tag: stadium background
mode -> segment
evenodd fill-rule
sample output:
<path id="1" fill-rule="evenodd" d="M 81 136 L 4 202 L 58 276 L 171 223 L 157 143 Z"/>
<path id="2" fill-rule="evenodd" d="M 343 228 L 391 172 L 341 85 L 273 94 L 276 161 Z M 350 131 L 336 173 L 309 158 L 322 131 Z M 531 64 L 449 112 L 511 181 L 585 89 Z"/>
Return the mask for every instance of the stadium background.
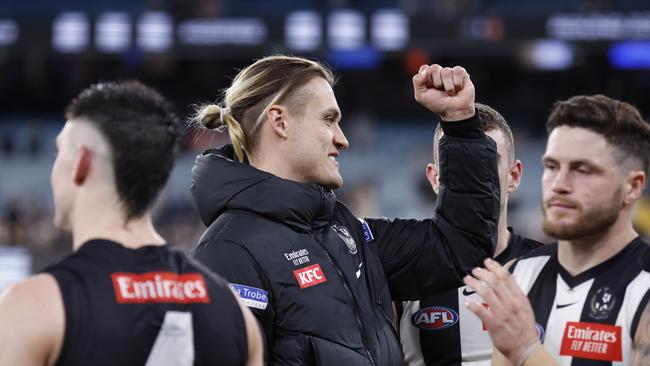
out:
<path id="1" fill-rule="evenodd" d="M 646 118 L 650 115 L 650 3 L 646 0 L 357 0 L 302 1 L 278 0 L 201 0 L 97 1 L 1 0 L 0 5 L 0 287 L 47 265 L 71 250 L 70 238 L 51 227 L 52 203 L 49 176 L 55 152 L 53 139 L 65 121 L 62 112 L 67 102 L 86 86 L 99 80 L 138 79 L 155 87 L 171 99 L 181 117 L 191 114 L 193 103 L 214 102 L 238 70 L 265 54 L 287 53 L 319 59 L 332 66 L 341 79 L 335 90 L 344 116 L 342 126 L 352 146 L 339 157 L 345 185 L 337 194 L 358 216 L 427 217 L 432 213 L 434 197 L 424 175 L 425 164 L 430 161 L 434 118 L 413 100 L 410 79 L 421 63 L 466 66 L 477 88 L 477 100 L 497 108 L 509 121 L 515 136 L 518 157 L 524 162 L 524 179 L 519 191 L 511 196 L 509 221 L 519 233 L 547 241 L 541 231 L 540 189 L 541 155 L 545 146 L 544 123 L 553 102 L 577 94 L 605 94 L 635 104 Z M 181 153 L 169 183 L 156 206 L 155 220 L 163 235 L 181 249 L 188 250 L 204 230 L 190 196 L 190 172 L 195 155 L 204 149 L 227 142 L 227 135 L 187 129 Z M 650 197 L 647 193 L 636 209 L 636 228 L 650 236 Z"/>

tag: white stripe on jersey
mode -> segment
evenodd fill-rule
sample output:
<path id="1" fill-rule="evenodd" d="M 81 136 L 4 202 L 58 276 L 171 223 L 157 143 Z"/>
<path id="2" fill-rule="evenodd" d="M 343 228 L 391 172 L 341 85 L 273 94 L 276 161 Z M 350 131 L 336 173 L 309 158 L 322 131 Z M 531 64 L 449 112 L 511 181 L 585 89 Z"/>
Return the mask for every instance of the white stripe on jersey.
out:
<path id="1" fill-rule="evenodd" d="M 418 328 L 413 327 L 410 321 L 410 317 L 418 311 L 420 310 L 420 301 L 403 301 L 403 315 L 400 321 L 400 336 L 404 355 L 406 364 L 410 366 L 425 366 L 420 345 Z"/>
<path id="2" fill-rule="evenodd" d="M 164 319 L 146 363 L 145 366 L 190 366 L 194 364 L 195 354 L 192 316 L 191 312 L 170 311 L 165 312 Z"/>
<path id="3" fill-rule="evenodd" d="M 458 289 L 459 321 L 461 343 L 462 363 L 463 366 L 489 366 L 492 353 L 492 344 L 488 332 L 484 329 L 482 321 L 467 308 L 464 303 L 468 298 L 478 303 L 483 303 L 482 299 L 478 294 L 474 293 L 468 296 L 462 294 L 465 289 L 470 290 L 465 286 Z"/>
<path id="4" fill-rule="evenodd" d="M 545 330 L 544 347 L 552 352 L 553 357 L 563 366 L 571 366 L 572 357 L 568 356 L 560 356 L 560 348 L 562 343 L 566 323 L 569 321 L 579 321 L 581 313 L 590 289 L 594 281 L 593 278 L 571 289 L 565 282 L 560 275 L 556 275 L 556 294 L 549 317 L 549 320 Z"/>
<path id="5" fill-rule="evenodd" d="M 630 328 L 632 325 L 634 317 L 639 307 L 641 301 L 644 296 L 650 289 L 650 273 L 646 271 L 642 271 L 626 288 L 625 301 L 616 321 L 616 324 L 624 324 L 625 335 L 623 338 L 623 360 L 630 360 L 631 363 L 633 341 L 632 334 L 630 334 Z M 618 365 L 622 365 L 625 363 L 613 363 L 614 366 Z"/>
<path id="6" fill-rule="evenodd" d="M 546 264 L 551 257 L 549 256 L 539 256 L 535 257 L 527 258 L 517 261 L 514 273 L 517 282 L 526 295 L 530 290 L 535 281 Z"/>

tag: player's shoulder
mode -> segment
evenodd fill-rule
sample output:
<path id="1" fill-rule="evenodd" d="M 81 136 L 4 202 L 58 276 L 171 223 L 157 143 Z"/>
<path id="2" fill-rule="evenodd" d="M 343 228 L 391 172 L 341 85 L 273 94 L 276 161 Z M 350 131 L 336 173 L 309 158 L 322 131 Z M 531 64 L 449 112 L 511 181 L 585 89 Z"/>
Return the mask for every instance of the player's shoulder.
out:
<path id="1" fill-rule="evenodd" d="M 64 313 L 62 296 L 57 282 L 53 276 L 47 273 L 42 273 L 30 277 L 14 284 L 5 289 L 0 295 L 0 321 L 5 327 L 12 323 L 24 328 L 31 328 L 30 325 L 43 330 L 51 329 L 51 327 L 63 328 L 64 318 Z"/>
<path id="2" fill-rule="evenodd" d="M 632 257 L 641 263 L 642 268 L 647 272 L 650 272 L 650 239 L 642 237 L 639 237 L 633 242 L 636 247 L 635 253 L 631 253 Z"/>
<path id="3" fill-rule="evenodd" d="M 184 273 L 193 272 L 202 274 L 206 281 L 221 288 L 230 290 L 229 283 L 222 277 L 210 269 L 198 260 L 192 257 L 186 253 L 173 248 L 168 248 L 169 253 L 176 257 L 177 261 L 181 263 L 181 271 Z"/>
<path id="4" fill-rule="evenodd" d="M 557 254 L 557 243 L 553 243 L 549 244 L 544 244 L 536 246 L 532 249 L 525 253 L 520 259 L 523 260 L 531 258 L 535 258 L 552 256 Z"/>
<path id="5" fill-rule="evenodd" d="M 536 273 L 548 263 L 551 258 L 557 255 L 557 243 L 550 244 L 544 244 L 533 249 L 520 256 L 511 268 L 511 272 L 521 275 L 522 271 L 527 272 Z"/>
<path id="6" fill-rule="evenodd" d="M 13 304 L 27 300 L 30 301 L 34 301 L 40 299 L 52 299 L 52 297 L 60 296 L 59 288 L 53 276 L 47 273 L 41 273 L 15 283 L 6 288 L 0 295 L 0 304 Z"/>
<path id="7" fill-rule="evenodd" d="M 39 274 L 18 282 L 5 289 L 0 295 L 0 349 L 0 363 L 15 364 L 23 363 L 36 364 L 52 364 L 58 358 L 65 330 L 65 317 L 63 303 L 57 283 L 50 274 Z"/>
<path id="8" fill-rule="evenodd" d="M 519 235 L 510 227 L 508 229 L 511 234 L 507 248 L 495 258 L 496 261 L 503 264 L 513 259 L 520 259 L 536 249 L 545 246 L 545 244 L 530 238 Z"/>

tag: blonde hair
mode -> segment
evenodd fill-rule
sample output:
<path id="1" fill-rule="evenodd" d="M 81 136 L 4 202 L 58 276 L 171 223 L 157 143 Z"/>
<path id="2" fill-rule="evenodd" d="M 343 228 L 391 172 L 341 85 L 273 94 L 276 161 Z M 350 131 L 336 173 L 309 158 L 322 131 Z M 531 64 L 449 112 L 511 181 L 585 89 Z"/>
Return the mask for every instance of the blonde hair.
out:
<path id="1" fill-rule="evenodd" d="M 276 55 L 262 58 L 240 71 L 234 79 L 230 87 L 226 89 L 220 105 L 213 104 L 203 105 L 196 109 L 196 113 L 192 120 L 208 129 L 219 130 L 227 129 L 237 157 L 240 162 L 244 160 L 244 154 L 249 154 L 255 147 L 257 143 L 259 126 L 264 117 L 267 110 L 272 104 L 287 103 L 292 109 L 292 113 L 299 115 L 304 111 L 304 96 L 297 92 L 314 77 L 320 77 L 324 79 L 332 86 L 336 83 L 333 73 L 321 63 L 303 58 L 292 56 Z"/>

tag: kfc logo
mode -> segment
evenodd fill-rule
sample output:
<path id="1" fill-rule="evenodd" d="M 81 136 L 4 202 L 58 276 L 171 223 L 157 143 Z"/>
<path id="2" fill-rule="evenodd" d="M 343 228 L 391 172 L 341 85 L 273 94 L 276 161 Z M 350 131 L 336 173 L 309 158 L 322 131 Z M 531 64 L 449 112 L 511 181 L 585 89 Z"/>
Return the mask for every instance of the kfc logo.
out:
<path id="1" fill-rule="evenodd" d="M 319 264 L 316 264 L 306 267 L 293 271 L 295 278 L 296 278 L 301 289 L 304 289 L 327 281 L 327 280 Z"/>

